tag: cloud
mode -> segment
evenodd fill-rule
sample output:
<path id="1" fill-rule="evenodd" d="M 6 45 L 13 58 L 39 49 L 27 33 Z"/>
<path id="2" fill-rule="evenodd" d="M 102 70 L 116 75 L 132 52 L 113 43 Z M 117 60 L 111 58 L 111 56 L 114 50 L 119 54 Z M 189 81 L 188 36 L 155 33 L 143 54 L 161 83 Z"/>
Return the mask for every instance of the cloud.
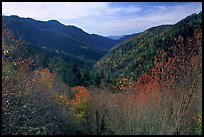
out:
<path id="1" fill-rule="evenodd" d="M 145 14 L 131 14 L 126 16 L 118 16 L 114 18 L 112 18 L 108 16 L 103 16 L 103 18 L 93 19 L 87 19 L 83 24 L 79 22 L 78 21 L 77 25 L 83 27 L 81 28 L 85 28 L 85 31 L 92 32 L 108 36 L 109 35 L 118 35 L 129 34 L 143 31 L 153 26 L 156 26 L 164 24 L 173 24 L 181 20 L 187 16 L 193 14 L 193 13 L 197 13 L 202 10 L 202 6 L 201 4 L 191 3 L 187 3 L 182 5 L 166 6 L 154 6 L 154 8 L 146 9 L 146 7 L 142 9 L 141 7 L 140 11 L 143 13 L 145 9 Z"/>
<path id="2" fill-rule="evenodd" d="M 10 15 L 14 14 L 18 15 L 22 17 L 32 17 L 36 19 L 47 20 L 51 18 L 64 19 L 68 19 L 81 18 L 81 17 L 93 15 L 94 16 L 98 14 L 98 12 L 97 10 L 103 9 L 106 4 L 107 3 L 101 3 L 99 4 L 95 2 L 89 2 L 91 3 L 83 2 L 64 2 L 66 3 L 60 2 L 3 2 L 2 5 L 2 10 L 3 14 L 7 14 Z"/>
<path id="3" fill-rule="evenodd" d="M 2 2 L 2 13 L 6 15 L 17 15 L 21 17 L 30 17 L 35 19 L 40 20 L 46 21 L 51 19 L 55 19 L 66 25 L 74 25 L 81 28 L 86 32 L 91 33 L 100 34 L 105 36 L 112 35 L 118 35 L 129 34 L 143 31 L 153 26 L 165 24 L 172 24 L 177 22 L 189 15 L 202 11 L 202 2 L 192 2 L 168 4 L 163 3 L 161 4 L 151 4 L 147 3 L 141 4 L 134 2 L 126 4 L 125 2 L 121 3 L 95 2 L 58 2 L 48 2 L 50 3 L 42 2 Z M 122 5 L 124 6 L 115 6 L 118 4 Z"/>

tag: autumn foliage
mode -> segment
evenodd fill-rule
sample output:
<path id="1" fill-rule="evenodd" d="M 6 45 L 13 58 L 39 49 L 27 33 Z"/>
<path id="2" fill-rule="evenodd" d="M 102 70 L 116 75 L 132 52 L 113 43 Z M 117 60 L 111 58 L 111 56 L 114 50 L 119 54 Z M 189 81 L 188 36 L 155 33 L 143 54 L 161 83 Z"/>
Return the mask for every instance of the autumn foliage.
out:
<path id="1" fill-rule="evenodd" d="M 85 87 L 81 86 L 76 86 L 78 87 L 74 87 L 70 90 L 72 90 L 73 93 L 74 91 L 74 98 L 70 100 L 71 109 L 70 107 L 71 114 L 75 117 L 75 119 L 79 122 L 85 118 L 87 114 L 89 107 L 90 104 L 92 99 L 92 96 L 89 90 L 88 91 Z"/>
<path id="2" fill-rule="evenodd" d="M 47 87 L 48 89 L 49 90 L 53 88 L 54 84 L 54 83 L 56 76 L 50 72 L 48 68 L 47 68 L 40 70 L 36 70 L 35 73 L 35 75 L 32 80 L 33 83 L 40 82 L 42 85 Z"/>

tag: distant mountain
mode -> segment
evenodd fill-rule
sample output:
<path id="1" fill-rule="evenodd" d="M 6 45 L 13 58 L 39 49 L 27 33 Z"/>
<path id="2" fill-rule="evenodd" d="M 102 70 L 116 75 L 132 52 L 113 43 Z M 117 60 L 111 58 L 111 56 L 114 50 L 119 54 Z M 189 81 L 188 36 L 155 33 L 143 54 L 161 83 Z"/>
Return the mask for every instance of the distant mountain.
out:
<path id="1" fill-rule="evenodd" d="M 43 21 L 38 21 L 31 18 L 21 18 L 17 16 L 2 16 L 3 27 L 12 31 L 16 37 L 20 38 L 33 45 L 35 45 L 44 49 L 46 49 L 50 51 L 57 52 L 60 54 L 63 54 L 72 58 L 76 58 L 83 61 L 87 63 L 88 61 L 91 65 L 92 64 L 97 60 L 101 58 L 108 50 L 118 43 L 118 41 L 107 38 L 99 35 L 93 34 L 89 34 L 85 32 L 81 29 L 74 26 L 66 26 L 55 20 Z"/>
<path id="2" fill-rule="evenodd" d="M 108 38 L 116 40 L 118 40 L 124 36 L 125 35 L 120 35 L 118 36 L 108 36 Z"/>
<path id="3" fill-rule="evenodd" d="M 154 65 L 154 58 L 158 51 L 164 50 L 166 56 L 170 58 L 172 53 L 180 54 L 178 41 L 183 38 L 183 42 L 186 46 L 190 46 L 188 42 L 189 40 L 194 41 L 199 41 L 194 38 L 196 31 L 201 31 L 202 35 L 202 11 L 198 14 L 194 14 L 189 16 L 177 23 L 173 25 L 163 25 L 150 28 L 141 33 L 137 34 L 133 37 L 117 45 L 105 56 L 99 61 L 95 65 L 95 69 L 100 71 L 104 73 L 104 76 L 107 81 L 114 83 L 117 78 L 124 77 L 128 77 L 134 80 L 136 80 L 138 76 L 144 73 L 149 71 Z M 176 49 L 172 46 L 176 45 Z"/>
<path id="4" fill-rule="evenodd" d="M 135 33 L 128 35 L 124 35 L 112 36 L 108 36 L 108 38 L 113 39 L 118 41 L 119 43 L 129 39 L 139 34 L 140 33 Z"/>
<path id="5" fill-rule="evenodd" d="M 131 38 L 139 34 L 140 33 L 133 33 L 135 34 L 125 35 L 117 40 L 120 42 L 122 42 Z"/>

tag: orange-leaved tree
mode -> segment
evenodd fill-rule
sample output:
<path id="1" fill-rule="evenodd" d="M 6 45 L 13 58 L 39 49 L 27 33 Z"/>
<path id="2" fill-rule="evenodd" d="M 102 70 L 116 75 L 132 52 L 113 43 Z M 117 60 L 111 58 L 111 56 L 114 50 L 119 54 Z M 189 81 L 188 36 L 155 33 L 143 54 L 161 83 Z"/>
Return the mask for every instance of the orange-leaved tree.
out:
<path id="1" fill-rule="evenodd" d="M 74 94 L 74 98 L 70 100 L 70 111 L 73 116 L 76 120 L 77 121 L 79 122 L 85 118 L 87 114 L 92 98 L 92 96 L 91 92 L 84 87 L 82 86 L 76 86 L 71 89 Z"/>

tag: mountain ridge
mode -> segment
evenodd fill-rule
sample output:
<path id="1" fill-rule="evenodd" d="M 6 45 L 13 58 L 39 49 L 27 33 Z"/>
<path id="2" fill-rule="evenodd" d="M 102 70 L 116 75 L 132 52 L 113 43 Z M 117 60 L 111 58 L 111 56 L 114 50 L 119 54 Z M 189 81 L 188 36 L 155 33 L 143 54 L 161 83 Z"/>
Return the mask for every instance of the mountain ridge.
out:
<path id="1" fill-rule="evenodd" d="M 16 37 L 25 41 L 33 45 L 35 45 L 39 47 L 45 47 L 53 51 L 57 50 L 62 51 L 68 55 L 73 56 L 74 56 L 83 60 L 87 63 L 87 60 L 91 60 L 90 66 L 91 65 L 95 62 L 95 61 L 99 59 L 111 48 L 116 44 L 118 43 L 117 41 L 95 34 L 90 34 L 75 26 L 69 25 L 68 26 L 61 24 L 58 20 L 41 21 L 30 18 L 22 18 L 15 15 L 11 15 L 13 16 L 2 16 L 2 21 L 4 29 L 6 29 L 11 30 Z"/>

